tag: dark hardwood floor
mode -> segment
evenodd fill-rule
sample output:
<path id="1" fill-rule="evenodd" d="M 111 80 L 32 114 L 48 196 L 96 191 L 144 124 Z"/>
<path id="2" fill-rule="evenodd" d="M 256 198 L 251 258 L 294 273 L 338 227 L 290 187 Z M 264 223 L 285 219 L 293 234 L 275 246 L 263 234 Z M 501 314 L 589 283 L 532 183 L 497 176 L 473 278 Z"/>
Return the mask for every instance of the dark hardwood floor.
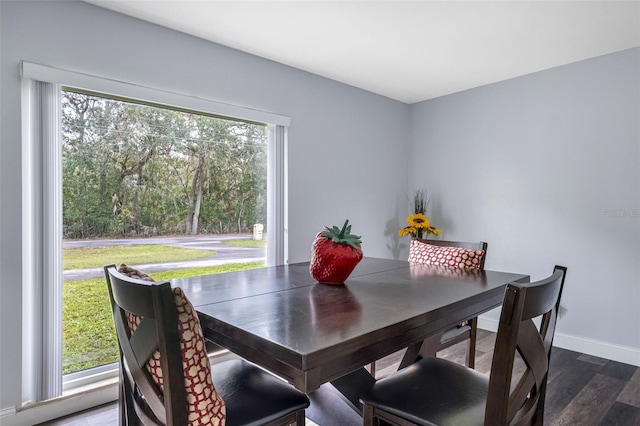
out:
<path id="1" fill-rule="evenodd" d="M 583 426 L 598 425 L 640 426 L 640 368 L 625 364 L 554 347 L 550 368 L 545 410 L 545 424 L 554 426 L 577 425 Z M 39 426 L 106 426 L 117 425 L 117 404 L 113 403 L 50 422 L 43 423 Z M 477 345 L 476 369 L 487 374 L 490 367 L 495 334 L 479 329 Z M 401 355 L 397 353 L 378 361 L 376 377 L 381 377 L 394 371 Z M 465 347 L 461 343 L 442 352 L 438 355 L 464 364 Z M 320 426 L 352 426 L 350 425 L 328 425 L 320 424 Z M 308 420 L 307 425 L 312 426 L 316 424 Z"/>

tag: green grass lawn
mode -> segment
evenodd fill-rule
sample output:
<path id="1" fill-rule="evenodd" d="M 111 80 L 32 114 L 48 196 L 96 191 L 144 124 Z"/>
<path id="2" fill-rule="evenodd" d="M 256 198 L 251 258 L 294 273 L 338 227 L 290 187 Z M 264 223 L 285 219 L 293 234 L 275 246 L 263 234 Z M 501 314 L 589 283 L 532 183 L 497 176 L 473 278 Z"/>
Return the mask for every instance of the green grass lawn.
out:
<path id="1" fill-rule="evenodd" d="M 266 240 L 237 239 L 238 240 L 228 240 L 224 242 L 225 244 L 235 246 L 243 247 L 266 248 L 267 244 Z"/>
<path id="2" fill-rule="evenodd" d="M 168 262 L 197 259 L 211 257 L 216 255 L 215 251 L 195 249 L 187 249 L 176 247 L 161 245 L 122 245 L 118 246 L 84 247 L 82 248 L 64 249 L 63 258 L 63 269 L 65 270 L 101 267 L 108 264 L 118 264 L 122 263 L 122 259 L 126 259 L 127 263 L 136 265 L 148 263 Z"/>
<path id="3" fill-rule="evenodd" d="M 69 373 L 117 361 L 118 349 L 105 279 L 101 277 L 94 279 L 68 281 L 63 284 L 63 374 Z M 64 249 L 65 269 L 97 267 L 112 263 L 119 264 L 125 259 L 132 264 L 194 259 L 213 256 L 212 251 L 183 249 L 158 245 L 134 245 L 93 248 L 89 250 L 77 249 Z M 266 266 L 264 262 L 251 262 L 217 266 L 185 269 L 148 274 L 155 280 L 169 280 L 192 276 L 220 273 Z M 71 260 L 67 263 L 68 253 Z"/>

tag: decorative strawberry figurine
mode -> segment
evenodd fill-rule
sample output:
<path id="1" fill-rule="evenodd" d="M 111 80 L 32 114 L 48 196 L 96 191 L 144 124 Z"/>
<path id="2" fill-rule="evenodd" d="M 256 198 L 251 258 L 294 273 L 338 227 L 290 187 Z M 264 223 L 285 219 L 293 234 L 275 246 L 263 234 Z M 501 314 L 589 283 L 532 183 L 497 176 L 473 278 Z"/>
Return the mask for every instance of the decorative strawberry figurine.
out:
<path id="1" fill-rule="evenodd" d="M 325 226 L 325 230 L 318 233 L 312 245 L 311 252 L 310 274 L 313 278 L 322 283 L 341 284 L 346 280 L 363 256 L 360 237 L 351 234 L 351 227 L 346 220 L 341 230 L 335 226 L 329 228 Z"/>

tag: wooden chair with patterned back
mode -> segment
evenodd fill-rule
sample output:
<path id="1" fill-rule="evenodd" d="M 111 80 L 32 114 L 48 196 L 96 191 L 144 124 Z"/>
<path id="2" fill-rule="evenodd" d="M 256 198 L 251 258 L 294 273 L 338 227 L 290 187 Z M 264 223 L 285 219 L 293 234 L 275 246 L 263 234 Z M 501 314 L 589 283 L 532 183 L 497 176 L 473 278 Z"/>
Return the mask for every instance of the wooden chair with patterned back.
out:
<path id="1" fill-rule="evenodd" d="M 411 242 L 409 257 L 409 263 L 442 266 L 456 268 L 476 269 L 482 271 L 484 268 L 488 246 L 487 242 L 470 242 L 435 240 L 424 240 L 416 239 Z M 471 368 L 475 368 L 475 357 L 477 333 L 477 317 L 473 317 L 461 324 L 445 331 L 437 347 L 432 349 L 432 355 L 436 357 L 436 353 L 460 342 L 467 341 L 466 364 Z"/>
<path id="2" fill-rule="evenodd" d="M 551 277 L 529 284 L 510 283 L 506 286 L 496 339 L 490 374 L 487 376 L 463 365 L 439 358 L 425 358 L 375 383 L 371 389 L 361 395 L 364 415 L 364 425 L 372 425 L 381 420 L 394 425 L 438 425 L 453 424 L 476 425 L 543 425 L 544 407 L 549 364 L 558 311 L 566 274 L 566 267 L 556 266 Z M 517 357 L 516 352 L 521 356 L 521 373 L 513 374 Z M 538 318 L 539 328 L 535 325 Z"/>
<path id="3" fill-rule="evenodd" d="M 225 421 L 227 425 L 305 425 L 305 410 L 309 405 L 308 397 L 280 379 L 245 361 L 236 359 L 210 365 L 197 313 L 180 288 L 171 288 L 169 281 L 155 282 L 149 277 L 123 264 L 118 272 L 115 265 L 104 266 L 120 350 L 120 416 L 122 425 L 169 425 L 182 426 L 220 424 Z"/>

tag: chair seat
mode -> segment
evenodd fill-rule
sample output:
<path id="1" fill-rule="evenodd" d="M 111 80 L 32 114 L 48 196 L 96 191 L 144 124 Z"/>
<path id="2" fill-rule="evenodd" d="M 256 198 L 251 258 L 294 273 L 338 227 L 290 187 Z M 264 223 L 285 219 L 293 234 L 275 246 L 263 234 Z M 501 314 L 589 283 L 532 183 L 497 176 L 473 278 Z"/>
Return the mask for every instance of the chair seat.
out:
<path id="1" fill-rule="evenodd" d="M 217 389 L 225 403 L 227 414 L 227 425 L 231 426 L 246 425 L 262 425 L 279 419 L 287 415 L 308 407 L 309 401 L 305 394 L 298 391 L 289 384 L 252 364 L 241 360 L 231 360 L 211 365 L 213 380 Z"/>
<path id="2" fill-rule="evenodd" d="M 425 358 L 376 383 L 370 391 L 360 397 L 361 402 L 408 420 L 419 425 L 483 425 L 489 379 L 487 376 L 459 364 L 438 358 Z"/>
<path id="3" fill-rule="evenodd" d="M 466 325 L 462 326 L 457 326 L 447 330 L 443 335 L 440 341 L 442 343 L 448 341 L 471 331 L 471 327 L 469 325 Z"/>

